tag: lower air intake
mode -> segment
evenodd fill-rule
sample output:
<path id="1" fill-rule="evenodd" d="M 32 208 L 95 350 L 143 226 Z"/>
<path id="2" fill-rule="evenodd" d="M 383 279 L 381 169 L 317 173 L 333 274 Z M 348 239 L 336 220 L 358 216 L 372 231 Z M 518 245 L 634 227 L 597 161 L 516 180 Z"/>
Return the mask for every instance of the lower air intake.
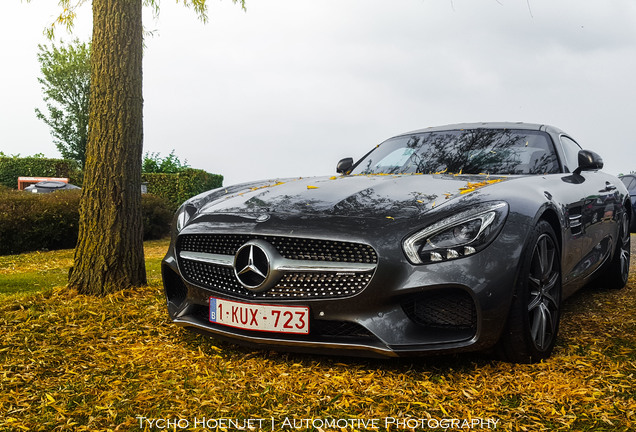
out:
<path id="1" fill-rule="evenodd" d="M 472 298 L 466 291 L 459 289 L 445 289 L 426 292 L 414 297 L 403 303 L 402 307 L 404 311 L 410 319 L 419 325 L 430 328 L 459 329 L 471 329 L 475 330 L 477 325 L 477 313 L 475 304 Z"/>

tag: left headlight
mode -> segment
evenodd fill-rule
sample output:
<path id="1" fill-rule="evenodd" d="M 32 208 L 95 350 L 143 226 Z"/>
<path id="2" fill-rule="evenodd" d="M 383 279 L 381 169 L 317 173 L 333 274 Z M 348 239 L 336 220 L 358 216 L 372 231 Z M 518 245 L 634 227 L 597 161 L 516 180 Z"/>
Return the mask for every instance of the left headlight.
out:
<path id="1" fill-rule="evenodd" d="M 508 204 L 502 201 L 496 201 L 482 204 L 446 218 L 406 238 L 403 242 L 403 249 L 409 260 L 414 264 L 425 264 L 451 260 L 474 254 L 487 246 L 497 235 L 501 229 L 508 213 Z"/>
<path id="2" fill-rule="evenodd" d="M 194 206 L 186 202 L 178 209 L 175 218 L 175 224 L 176 232 L 178 233 L 185 227 L 197 210 Z"/>

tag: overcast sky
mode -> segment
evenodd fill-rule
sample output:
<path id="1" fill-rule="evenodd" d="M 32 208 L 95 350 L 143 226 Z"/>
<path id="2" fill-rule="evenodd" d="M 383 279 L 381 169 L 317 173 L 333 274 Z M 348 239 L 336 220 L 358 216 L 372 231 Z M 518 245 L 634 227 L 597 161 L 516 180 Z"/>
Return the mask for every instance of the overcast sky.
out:
<path id="1" fill-rule="evenodd" d="M 337 161 L 345 156 L 360 157 L 374 145 L 395 134 L 424 127 L 471 121 L 518 121 L 550 124 L 566 130 L 584 147 L 602 154 L 607 172 L 617 174 L 636 170 L 636 138 L 633 131 L 636 120 L 636 2 L 632 0 L 392 0 L 247 0 L 247 13 L 229 0 L 209 0 L 209 22 L 203 25 L 192 11 L 165 0 L 157 22 L 148 12 L 144 25 L 156 35 L 147 39 L 144 61 L 144 150 L 168 155 L 172 149 L 193 167 L 225 175 L 225 185 L 264 178 L 334 174 Z M 38 78 L 37 44 L 48 42 L 42 32 L 59 10 L 54 0 L 33 0 L 29 5 L 18 0 L 4 0 L 2 9 L 0 33 L 3 54 L 0 72 L 0 152 L 25 156 L 40 153 L 59 158 L 46 125 L 35 117 L 34 108 L 44 106 Z M 73 36 L 58 30 L 57 39 L 90 38 L 90 1 L 79 16 Z"/>

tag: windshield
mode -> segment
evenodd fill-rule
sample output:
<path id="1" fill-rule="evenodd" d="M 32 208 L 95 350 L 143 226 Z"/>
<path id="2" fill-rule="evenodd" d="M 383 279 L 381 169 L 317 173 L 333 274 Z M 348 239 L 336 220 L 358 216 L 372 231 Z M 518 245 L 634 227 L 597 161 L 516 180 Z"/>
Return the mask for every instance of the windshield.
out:
<path id="1" fill-rule="evenodd" d="M 559 172 L 557 158 L 550 138 L 546 133 L 537 131 L 501 129 L 472 129 L 421 133 L 393 138 L 381 144 L 358 163 L 352 174 L 395 174 L 420 173 L 425 174 L 441 172 L 471 174 L 542 174 Z"/>

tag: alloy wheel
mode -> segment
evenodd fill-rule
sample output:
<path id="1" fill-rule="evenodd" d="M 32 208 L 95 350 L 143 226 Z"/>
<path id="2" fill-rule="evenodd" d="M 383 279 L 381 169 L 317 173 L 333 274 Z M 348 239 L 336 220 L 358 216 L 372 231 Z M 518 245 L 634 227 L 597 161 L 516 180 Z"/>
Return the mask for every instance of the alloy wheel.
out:
<path id="1" fill-rule="evenodd" d="M 557 249 L 553 240 L 548 234 L 544 233 L 538 238 L 533 251 L 531 266 L 528 277 L 529 287 L 529 293 L 528 312 L 531 338 L 537 349 L 542 351 L 548 348 L 556 334 L 559 319 L 560 295 L 560 287 L 559 280 L 560 274 Z"/>
<path id="2" fill-rule="evenodd" d="M 623 212 L 620 230 L 620 238 L 619 236 L 620 247 L 619 251 L 620 255 L 620 268 L 621 276 L 623 280 L 627 281 L 629 274 L 631 245 L 630 242 L 631 237 L 630 233 L 629 224 L 629 220 L 628 216 L 626 212 Z"/>

